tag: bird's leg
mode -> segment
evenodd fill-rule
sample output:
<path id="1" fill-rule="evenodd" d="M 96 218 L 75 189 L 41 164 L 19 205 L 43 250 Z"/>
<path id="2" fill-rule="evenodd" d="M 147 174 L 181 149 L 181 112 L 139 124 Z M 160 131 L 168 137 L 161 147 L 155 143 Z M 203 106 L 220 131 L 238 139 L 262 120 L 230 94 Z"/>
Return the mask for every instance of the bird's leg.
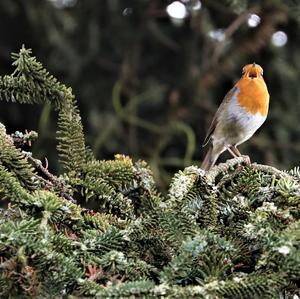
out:
<path id="1" fill-rule="evenodd" d="M 235 154 L 236 155 L 239 157 L 242 156 L 242 155 L 236 146 L 230 146 L 231 149 Z"/>
<path id="2" fill-rule="evenodd" d="M 242 155 L 236 146 L 231 146 L 231 150 L 237 155 L 240 157 L 244 157 L 245 159 L 246 164 L 251 164 L 251 161 L 249 156 L 247 155 Z"/>
<path id="3" fill-rule="evenodd" d="M 245 159 L 246 164 L 250 165 L 251 163 L 250 157 L 247 155 L 242 155 L 239 150 L 238 150 L 236 146 L 234 146 L 226 144 L 225 146 L 229 153 L 235 158 L 240 157 L 244 157 Z"/>
<path id="4" fill-rule="evenodd" d="M 228 151 L 234 158 L 238 157 L 238 156 L 233 149 L 233 146 L 226 144 L 225 145 L 225 146 Z"/>

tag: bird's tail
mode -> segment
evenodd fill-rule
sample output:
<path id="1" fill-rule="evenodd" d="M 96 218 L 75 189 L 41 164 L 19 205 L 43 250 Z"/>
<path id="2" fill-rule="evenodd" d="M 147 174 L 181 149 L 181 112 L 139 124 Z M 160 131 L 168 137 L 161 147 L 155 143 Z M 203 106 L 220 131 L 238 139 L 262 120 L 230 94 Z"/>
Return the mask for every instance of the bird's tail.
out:
<path id="1" fill-rule="evenodd" d="M 202 163 L 201 168 L 206 171 L 210 170 L 215 164 L 220 154 L 224 151 L 223 146 L 222 149 L 217 149 L 212 146 L 211 146 L 208 151 Z"/>

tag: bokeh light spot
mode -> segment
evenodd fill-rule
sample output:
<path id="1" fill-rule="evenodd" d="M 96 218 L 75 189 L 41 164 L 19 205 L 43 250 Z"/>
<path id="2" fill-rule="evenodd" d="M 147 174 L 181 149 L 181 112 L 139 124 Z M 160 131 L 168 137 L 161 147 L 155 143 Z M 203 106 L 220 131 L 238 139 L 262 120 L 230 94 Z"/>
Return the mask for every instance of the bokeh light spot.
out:
<path id="1" fill-rule="evenodd" d="M 197 11 L 201 9 L 202 5 L 202 3 L 198 0 L 194 0 L 193 4 L 192 2 L 192 8 L 191 6 L 192 10 Z"/>
<path id="2" fill-rule="evenodd" d="M 217 29 L 215 30 L 209 31 L 208 35 L 214 40 L 218 41 L 220 42 L 225 40 L 225 34 L 224 29 Z"/>
<path id="3" fill-rule="evenodd" d="M 123 16 L 129 16 L 133 13 L 133 9 L 128 7 L 129 8 L 125 8 L 122 13 Z"/>
<path id="4" fill-rule="evenodd" d="M 78 0 L 47 0 L 50 2 L 57 8 L 61 9 L 69 7 L 72 7 L 76 5 L 77 1 Z"/>
<path id="5" fill-rule="evenodd" d="M 254 14 L 250 14 L 247 21 L 249 27 L 254 27 L 258 26 L 261 21 L 261 19 L 258 15 Z"/>
<path id="6" fill-rule="evenodd" d="M 176 1 L 167 6 L 166 10 L 168 15 L 172 18 L 177 19 L 182 19 L 186 18 L 187 14 L 187 10 L 185 5 L 182 3 L 178 1 Z"/>
<path id="7" fill-rule="evenodd" d="M 278 47 L 282 47 L 287 43 L 288 39 L 287 34 L 285 32 L 281 31 L 279 31 L 275 32 L 272 36 L 271 41 L 274 46 Z"/>

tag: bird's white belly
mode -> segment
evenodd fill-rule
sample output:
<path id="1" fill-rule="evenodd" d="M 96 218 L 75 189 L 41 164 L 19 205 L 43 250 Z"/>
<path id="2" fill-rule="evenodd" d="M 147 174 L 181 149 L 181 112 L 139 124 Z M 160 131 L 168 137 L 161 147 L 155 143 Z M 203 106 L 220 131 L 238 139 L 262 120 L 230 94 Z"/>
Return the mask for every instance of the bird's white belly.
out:
<path id="1" fill-rule="evenodd" d="M 244 108 L 240 106 L 235 95 L 233 97 L 218 119 L 218 124 L 216 128 L 215 133 L 213 137 L 218 143 L 221 142 L 225 144 L 238 145 L 249 139 L 255 132 L 264 122 L 266 120 L 266 116 L 262 116 L 259 112 L 255 114 L 250 113 Z"/>

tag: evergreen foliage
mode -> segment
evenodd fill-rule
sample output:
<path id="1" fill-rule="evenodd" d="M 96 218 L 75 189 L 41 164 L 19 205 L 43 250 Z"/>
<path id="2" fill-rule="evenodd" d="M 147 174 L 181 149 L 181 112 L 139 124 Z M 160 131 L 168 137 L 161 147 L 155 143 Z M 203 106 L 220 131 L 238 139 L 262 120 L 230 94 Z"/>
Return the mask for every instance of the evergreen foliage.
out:
<path id="1" fill-rule="evenodd" d="M 188 167 L 174 176 L 167 196 L 160 194 L 156 188 L 151 171 L 144 161 L 133 162 L 128 156 L 116 155 L 113 161 L 97 161 L 85 145 L 82 126 L 75 99 L 70 90 L 53 78 L 31 54 L 24 46 L 18 54 L 13 56 L 16 69 L 11 76 L 1 77 L 0 99 L 29 103 L 48 101 L 59 111 L 58 149 L 65 172 L 59 177 L 54 176 L 28 153 L 24 153 L 18 148 L 13 135 L 7 135 L 4 125 L 0 126 L 0 199 L 9 204 L 1 210 L 0 233 L 0 298 L 61 298 L 69 295 L 74 298 L 277 298 L 284 296 L 288 298 L 299 291 L 300 269 L 300 187 L 299 169 L 283 172 L 268 166 L 255 164 L 247 165 L 243 158 L 237 158 L 215 167 L 207 173 L 195 166 Z M 92 202 L 95 207 L 93 211 L 88 207 Z M 74 204 L 70 198 L 78 200 Z"/>

